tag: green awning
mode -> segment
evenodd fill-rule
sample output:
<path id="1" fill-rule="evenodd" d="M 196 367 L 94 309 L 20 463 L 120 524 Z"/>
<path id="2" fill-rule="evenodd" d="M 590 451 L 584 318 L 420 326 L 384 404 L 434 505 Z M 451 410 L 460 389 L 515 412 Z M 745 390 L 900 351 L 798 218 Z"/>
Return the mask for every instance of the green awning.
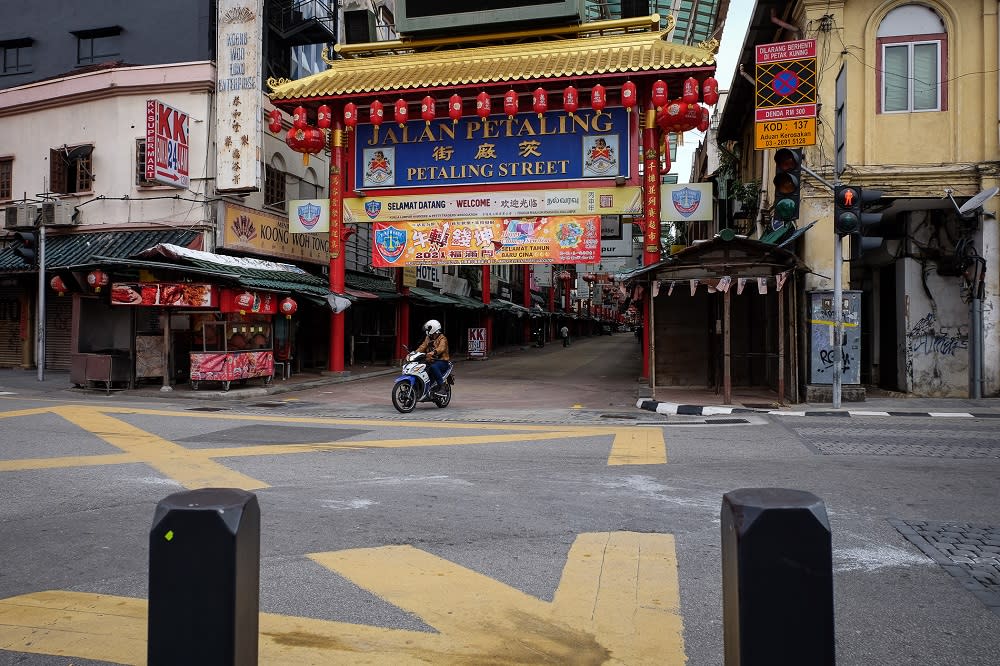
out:
<path id="1" fill-rule="evenodd" d="M 182 229 L 126 231 L 114 231 L 55 233 L 47 227 L 45 245 L 45 258 L 46 270 L 65 269 L 92 264 L 96 257 L 120 259 L 125 259 L 162 243 L 166 243 L 186 248 L 200 240 L 201 232 Z M 0 250 L 0 273 L 19 272 L 35 272 L 35 268 L 22 260 L 10 246 Z"/>

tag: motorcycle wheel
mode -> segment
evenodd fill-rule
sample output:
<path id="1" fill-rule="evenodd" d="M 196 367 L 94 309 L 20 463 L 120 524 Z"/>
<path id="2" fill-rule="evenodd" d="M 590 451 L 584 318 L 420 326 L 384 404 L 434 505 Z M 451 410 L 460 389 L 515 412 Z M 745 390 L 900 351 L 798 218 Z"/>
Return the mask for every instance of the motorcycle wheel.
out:
<path id="1" fill-rule="evenodd" d="M 450 384 L 445 383 L 442 389 L 440 389 L 437 393 L 433 394 L 432 400 L 437 407 L 442 408 L 447 407 L 450 402 L 452 395 L 452 388 Z"/>
<path id="2" fill-rule="evenodd" d="M 412 385 L 405 381 L 401 381 L 393 387 L 392 394 L 392 401 L 395 409 L 401 413 L 409 413 L 413 411 L 418 401 L 418 397 Z"/>

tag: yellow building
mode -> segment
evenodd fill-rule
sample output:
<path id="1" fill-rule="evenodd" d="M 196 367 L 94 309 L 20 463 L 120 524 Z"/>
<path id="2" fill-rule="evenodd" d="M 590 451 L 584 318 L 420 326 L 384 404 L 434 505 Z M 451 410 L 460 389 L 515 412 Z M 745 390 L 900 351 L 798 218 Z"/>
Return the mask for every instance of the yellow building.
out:
<path id="1" fill-rule="evenodd" d="M 736 73 L 715 133 L 705 148 L 736 157 L 734 176 L 721 190 L 745 183 L 762 182 L 758 212 L 747 224 L 721 214 L 718 225 L 761 236 L 772 229 L 774 150 L 755 150 L 755 83 L 756 45 L 797 40 L 816 40 L 816 144 L 805 146 L 798 228 L 818 222 L 790 246 L 813 271 L 805 278 L 800 321 L 807 322 L 797 334 L 801 356 L 809 361 L 799 378 L 808 387 L 816 381 L 816 367 L 823 362 L 816 351 L 815 313 L 808 311 L 815 291 L 833 290 L 835 232 L 833 185 L 842 183 L 884 193 L 873 212 L 882 213 L 881 222 L 844 238 L 843 289 L 860 291 L 860 318 L 853 323 L 861 345 L 846 351 L 845 366 L 859 371 L 859 384 L 916 395 L 949 397 L 996 396 L 1000 389 L 1000 257 L 996 215 L 1000 197 L 988 197 L 1000 183 L 1000 54 L 1000 19 L 997 2 L 873 0 L 779 2 L 766 0 L 756 4 L 739 61 L 745 74 Z"/>

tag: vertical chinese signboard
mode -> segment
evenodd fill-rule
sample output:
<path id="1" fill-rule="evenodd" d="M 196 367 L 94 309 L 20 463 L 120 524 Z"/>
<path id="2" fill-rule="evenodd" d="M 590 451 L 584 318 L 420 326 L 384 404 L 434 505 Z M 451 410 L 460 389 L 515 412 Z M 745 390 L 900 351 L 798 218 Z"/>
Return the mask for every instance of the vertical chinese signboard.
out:
<path id="1" fill-rule="evenodd" d="M 216 61 L 217 65 L 217 89 L 215 119 L 216 124 L 217 160 L 216 190 L 221 192 L 259 191 L 262 136 L 263 131 L 261 66 L 263 17 L 262 0 L 218 0 Z"/>
<path id="2" fill-rule="evenodd" d="M 812 145 L 816 144 L 816 39 L 806 39 L 793 41 L 756 45 L 755 146 L 758 150 Z"/>

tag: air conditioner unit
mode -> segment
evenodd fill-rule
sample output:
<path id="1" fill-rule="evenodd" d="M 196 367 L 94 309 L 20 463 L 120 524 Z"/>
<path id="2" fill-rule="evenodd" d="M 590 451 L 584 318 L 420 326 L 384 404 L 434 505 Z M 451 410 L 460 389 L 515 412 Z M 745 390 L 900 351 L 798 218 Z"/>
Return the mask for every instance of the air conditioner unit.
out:
<path id="1" fill-rule="evenodd" d="M 21 203 L 5 209 L 4 228 L 11 229 L 19 227 L 30 227 L 35 225 L 35 221 L 38 214 L 38 206 L 34 204 Z"/>
<path id="2" fill-rule="evenodd" d="M 42 217 L 42 223 L 47 226 L 64 226 L 76 224 L 73 219 L 74 207 L 68 203 L 60 201 L 49 201 L 41 203 Z"/>

